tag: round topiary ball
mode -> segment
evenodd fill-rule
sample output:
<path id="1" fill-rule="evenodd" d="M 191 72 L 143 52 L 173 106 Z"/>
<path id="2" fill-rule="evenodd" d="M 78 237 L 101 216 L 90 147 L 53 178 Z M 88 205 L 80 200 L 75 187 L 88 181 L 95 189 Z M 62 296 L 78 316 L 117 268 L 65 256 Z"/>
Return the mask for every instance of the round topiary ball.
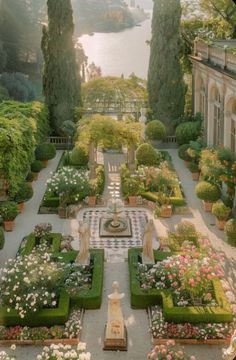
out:
<path id="1" fill-rule="evenodd" d="M 70 165 L 77 166 L 87 166 L 89 160 L 88 153 L 85 147 L 81 146 L 76 146 L 72 151 L 70 155 Z"/>
<path id="2" fill-rule="evenodd" d="M 35 151 L 35 154 L 36 160 L 47 161 L 45 160 L 50 160 L 54 158 L 56 154 L 56 149 L 54 145 L 49 143 L 43 143 L 38 145 Z"/>
<path id="3" fill-rule="evenodd" d="M 161 121 L 157 120 L 153 120 L 146 125 L 145 132 L 146 137 L 150 140 L 157 140 L 157 141 L 161 140 L 165 137 L 166 133 L 166 128 L 164 124 Z"/>
<path id="4" fill-rule="evenodd" d="M 191 144 L 184 144 L 180 146 L 178 150 L 178 154 L 180 158 L 181 159 L 185 161 L 192 161 L 192 159 L 189 155 L 187 151 L 189 149 L 190 145 Z"/>
<path id="5" fill-rule="evenodd" d="M 221 195 L 221 191 L 219 187 L 216 185 L 212 183 L 205 181 L 201 181 L 203 182 L 200 182 L 196 185 L 195 190 L 197 197 L 202 200 L 208 202 L 215 202 L 220 199 Z"/>
<path id="6" fill-rule="evenodd" d="M 136 152 L 136 157 L 137 163 L 138 165 L 151 166 L 157 166 L 160 164 L 161 160 L 161 156 L 160 152 L 156 151 L 150 144 L 146 143 L 144 143 L 139 146 Z"/>
<path id="7" fill-rule="evenodd" d="M 224 230 L 227 237 L 228 242 L 232 245 L 236 246 L 236 219 L 231 219 L 229 220 L 228 220 L 225 226 Z"/>
<path id="8" fill-rule="evenodd" d="M 38 173 L 43 169 L 43 165 L 42 161 L 38 160 L 35 160 L 31 165 L 31 171 L 34 173 Z"/>
<path id="9" fill-rule="evenodd" d="M 200 134 L 200 126 L 198 122 L 186 122 L 177 126 L 175 134 L 176 136 L 177 143 L 180 145 L 188 143 L 191 141 L 196 141 Z"/>

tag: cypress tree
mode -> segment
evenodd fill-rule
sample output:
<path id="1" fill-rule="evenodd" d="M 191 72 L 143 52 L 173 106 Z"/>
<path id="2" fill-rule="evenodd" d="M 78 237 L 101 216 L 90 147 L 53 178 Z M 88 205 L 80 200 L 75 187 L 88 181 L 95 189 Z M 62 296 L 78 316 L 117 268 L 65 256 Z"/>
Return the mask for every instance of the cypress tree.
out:
<path id="1" fill-rule="evenodd" d="M 162 121 L 167 127 L 170 134 L 173 130 L 172 121 L 180 117 L 184 111 L 185 97 L 186 87 L 183 80 L 183 75 L 180 60 L 180 49 L 181 45 L 180 34 L 181 9 L 180 0 L 154 0 L 153 16 L 152 21 L 152 32 L 151 47 L 148 76 L 148 86 L 149 104 L 155 118 Z"/>
<path id="2" fill-rule="evenodd" d="M 58 134 L 62 133 L 61 128 L 64 121 L 73 120 L 73 111 L 75 106 L 81 105 L 81 94 L 79 73 L 79 69 L 76 62 L 76 57 L 73 39 L 74 26 L 73 21 L 73 12 L 71 4 L 71 0 L 47 0 L 48 14 L 48 26 L 43 27 L 42 45 L 41 43 L 44 58 L 43 89 L 46 103 L 49 109 L 49 113 L 52 129 Z"/>

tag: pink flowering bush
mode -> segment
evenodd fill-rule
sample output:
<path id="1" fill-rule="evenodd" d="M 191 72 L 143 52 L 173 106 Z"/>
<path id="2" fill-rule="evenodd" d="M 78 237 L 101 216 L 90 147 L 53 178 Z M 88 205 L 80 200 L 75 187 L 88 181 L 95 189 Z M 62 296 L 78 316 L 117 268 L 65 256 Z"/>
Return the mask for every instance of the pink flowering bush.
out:
<path id="1" fill-rule="evenodd" d="M 222 278 L 224 275 L 220 262 L 220 257 L 215 254 L 214 255 L 208 255 L 201 253 L 196 247 L 191 247 L 191 249 L 186 249 L 186 254 L 173 255 L 162 261 L 158 262 L 150 268 L 150 267 L 139 263 L 138 270 L 138 276 L 142 288 L 147 290 L 152 288 L 159 289 L 164 289 L 168 288 L 171 291 L 175 306 L 187 306 L 194 305 L 194 298 L 201 298 L 204 305 L 217 306 L 215 299 L 212 283 L 212 279 Z"/>
<path id="2" fill-rule="evenodd" d="M 155 346 L 153 350 L 148 354 L 147 359 L 160 360 L 178 360 L 182 359 L 183 360 L 196 360 L 198 359 L 194 356 L 190 356 L 186 354 L 182 348 L 179 348 L 175 346 L 175 342 L 173 340 L 169 340 L 166 344 L 167 345 L 159 345 Z"/>

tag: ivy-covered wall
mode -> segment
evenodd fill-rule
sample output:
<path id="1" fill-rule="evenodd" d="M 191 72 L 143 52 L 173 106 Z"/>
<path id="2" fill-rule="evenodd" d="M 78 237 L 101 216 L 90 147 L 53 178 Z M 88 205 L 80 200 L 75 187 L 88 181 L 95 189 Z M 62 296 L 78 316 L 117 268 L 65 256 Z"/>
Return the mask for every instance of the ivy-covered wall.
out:
<path id="1" fill-rule="evenodd" d="M 26 104 L 15 102 L 7 102 L 0 103 L 0 171 L 9 182 L 9 194 L 14 195 L 18 190 L 21 183 L 25 178 L 30 168 L 30 165 L 34 159 L 34 152 L 36 144 L 42 142 L 49 133 L 50 129 L 48 123 L 47 111 L 43 104 L 35 102 Z"/>

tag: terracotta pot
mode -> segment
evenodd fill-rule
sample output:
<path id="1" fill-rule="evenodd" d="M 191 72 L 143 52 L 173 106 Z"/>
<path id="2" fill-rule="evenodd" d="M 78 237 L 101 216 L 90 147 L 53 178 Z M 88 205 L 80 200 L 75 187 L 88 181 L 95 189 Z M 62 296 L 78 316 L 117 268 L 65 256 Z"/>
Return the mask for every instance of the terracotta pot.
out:
<path id="1" fill-rule="evenodd" d="M 67 208 L 65 207 L 59 207 L 58 210 L 58 214 L 60 218 L 65 219 L 67 218 Z"/>
<path id="2" fill-rule="evenodd" d="M 213 204 L 214 203 L 210 202 L 203 201 L 203 206 L 205 211 L 208 212 L 212 212 L 212 208 Z"/>
<path id="3" fill-rule="evenodd" d="M 137 206 L 137 196 L 129 196 L 129 205 L 133 206 Z"/>
<path id="4" fill-rule="evenodd" d="M 4 230 L 7 231 L 13 231 L 15 224 L 14 220 L 12 221 L 4 221 Z"/>
<path id="5" fill-rule="evenodd" d="M 197 173 L 192 173 L 192 180 L 197 181 L 199 180 L 200 174 L 199 172 L 195 172 Z"/>
<path id="6" fill-rule="evenodd" d="M 93 206 L 97 205 L 96 204 L 97 197 L 95 196 L 89 196 L 88 199 L 88 205 Z"/>
<path id="7" fill-rule="evenodd" d="M 48 165 L 48 160 L 43 160 L 42 162 L 43 164 L 43 166 L 45 169 Z"/>
<path id="8" fill-rule="evenodd" d="M 188 168 L 189 162 L 189 161 L 184 160 L 184 163 L 187 168 Z"/>
<path id="9" fill-rule="evenodd" d="M 23 202 L 19 203 L 18 204 L 18 209 L 20 213 L 22 213 L 24 209 L 25 205 L 25 203 Z"/>
<path id="10" fill-rule="evenodd" d="M 166 218 L 170 218 L 172 215 L 172 206 L 170 205 L 162 205 L 161 207 L 161 211 L 160 216 Z"/>
<path id="11" fill-rule="evenodd" d="M 216 224 L 218 229 L 220 230 L 224 230 L 226 222 L 226 220 L 220 220 L 216 218 Z"/>

